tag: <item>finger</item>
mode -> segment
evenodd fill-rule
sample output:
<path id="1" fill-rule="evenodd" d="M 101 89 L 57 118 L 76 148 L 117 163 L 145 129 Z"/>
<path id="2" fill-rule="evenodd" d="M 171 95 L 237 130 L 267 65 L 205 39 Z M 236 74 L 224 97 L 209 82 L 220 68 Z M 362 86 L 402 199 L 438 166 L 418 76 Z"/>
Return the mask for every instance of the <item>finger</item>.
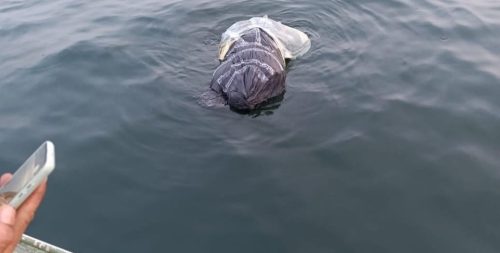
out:
<path id="1" fill-rule="evenodd" d="M 10 173 L 7 173 L 3 174 L 0 178 L 0 186 L 2 186 L 6 184 L 7 182 L 11 180 L 12 176 L 12 174 Z"/>
<path id="2" fill-rule="evenodd" d="M 10 206 L 6 205 L 2 205 L 0 208 L 0 252 L 5 252 L 6 249 L 12 246 L 12 245 L 15 240 L 15 233 L 13 227 L 13 226 L 15 222 L 15 216 L 16 214 L 15 209 Z"/>
<path id="3" fill-rule="evenodd" d="M 20 221 L 25 221 L 26 225 L 30 223 L 33 218 L 36 211 L 42 201 L 46 191 L 47 180 L 45 179 L 43 183 L 38 187 L 32 193 L 23 203 L 18 209 L 17 212 L 17 220 Z M 16 222 L 16 225 L 18 225 L 19 222 Z"/>
<path id="4" fill-rule="evenodd" d="M 14 231 L 14 237 L 15 243 L 6 249 L 7 252 L 13 251 L 20 240 L 22 235 L 25 231 L 30 223 L 33 219 L 36 211 L 40 204 L 43 199 L 46 189 L 47 180 L 45 179 L 43 183 L 24 201 L 22 205 L 18 208 L 16 216 L 16 221 L 13 227 Z"/>

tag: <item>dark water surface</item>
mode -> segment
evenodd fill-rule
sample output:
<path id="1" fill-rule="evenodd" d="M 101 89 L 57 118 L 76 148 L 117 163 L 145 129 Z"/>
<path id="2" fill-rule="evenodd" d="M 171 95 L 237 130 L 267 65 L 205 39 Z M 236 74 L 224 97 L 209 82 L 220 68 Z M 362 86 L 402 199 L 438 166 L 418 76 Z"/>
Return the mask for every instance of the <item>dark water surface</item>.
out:
<path id="1" fill-rule="evenodd" d="M 0 163 L 1 171 L 14 170 L 45 139 L 53 140 L 57 150 L 57 167 L 50 179 L 48 194 L 28 234 L 78 252 L 372 252 L 482 252 L 500 252 L 500 33 L 500 2 L 495 0 L 455 0 L 263 1 L 128 1 L 2 0 L 0 4 Z M 219 35 L 235 21 L 265 15 L 307 32 L 312 39 L 312 48 L 306 56 L 290 63 L 285 97 L 278 108 L 246 115 L 235 113 L 226 108 L 205 109 L 196 102 L 196 97 L 205 90 L 218 63 L 216 58 Z"/>

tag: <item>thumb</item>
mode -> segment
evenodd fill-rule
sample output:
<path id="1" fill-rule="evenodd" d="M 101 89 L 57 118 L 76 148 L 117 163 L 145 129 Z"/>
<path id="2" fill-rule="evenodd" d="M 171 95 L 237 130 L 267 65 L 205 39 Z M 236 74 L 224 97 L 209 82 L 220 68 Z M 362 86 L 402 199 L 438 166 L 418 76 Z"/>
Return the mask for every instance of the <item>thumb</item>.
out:
<path id="1" fill-rule="evenodd" d="M 4 252 L 4 250 L 14 242 L 14 231 L 13 226 L 15 222 L 15 216 L 16 214 L 15 209 L 8 205 L 4 205 L 6 204 L 0 206 L 0 252 Z"/>

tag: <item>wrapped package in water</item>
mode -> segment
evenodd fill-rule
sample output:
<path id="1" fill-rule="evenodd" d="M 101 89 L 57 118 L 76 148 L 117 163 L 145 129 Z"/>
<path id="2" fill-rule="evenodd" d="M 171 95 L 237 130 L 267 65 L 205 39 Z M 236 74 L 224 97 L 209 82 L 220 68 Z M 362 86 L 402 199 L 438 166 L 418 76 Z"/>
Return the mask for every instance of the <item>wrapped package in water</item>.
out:
<path id="1" fill-rule="evenodd" d="M 219 59 L 221 63 L 214 73 L 210 86 L 211 90 L 223 98 L 232 108 L 240 110 L 251 110 L 272 98 L 285 93 L 286 59 L 293 59 L 306 53 L 310 47 L 310 40 L 306 34 L 298 30 L 265 17 L 256 17 L 249 20 L 237 22 L 223 33 L 219 48 Z"/>

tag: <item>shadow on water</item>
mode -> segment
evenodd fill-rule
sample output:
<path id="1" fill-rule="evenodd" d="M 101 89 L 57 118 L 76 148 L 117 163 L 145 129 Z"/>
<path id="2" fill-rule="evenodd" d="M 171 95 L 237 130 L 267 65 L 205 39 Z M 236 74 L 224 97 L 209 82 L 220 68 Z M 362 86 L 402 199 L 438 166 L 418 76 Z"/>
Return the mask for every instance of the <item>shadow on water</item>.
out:
<path id="1" fill-rule="evenodd" d="M 248 115 L 255 118 L 261 116 L 269 116 L 273 114 L 275 110 L 276 110 L 280 107 L 285 95 L 286 91 L 279 95 L 271 98 L 262 103 L 258 104 L 255 109 L 243 110 L 239 109 L 229 106 L 225 97 L 225 96 L 218 93 L 210 89 L 208 89 L 199 95 L 194 97 L 196 100 L 198 105 L 205 108 L 211 109 L 229 107 L 230 111 L 234 112 L 241 115 Z"/>
<path id="2" fill-rule="evenodd" d="M 272 98 L 258 105 L 256 109 L 250 110 L 241 110 L 231 107 L 230 106 L 230 110 L 237 113 L 241 115 L 247 115 L 253 118 L 256 118 L 262 116 L 268 116 L 273 115 L 275 110 L 276 110 L 280 107 L 283 100 L 286 92 L 283 92 L 282 94 Z"/>

